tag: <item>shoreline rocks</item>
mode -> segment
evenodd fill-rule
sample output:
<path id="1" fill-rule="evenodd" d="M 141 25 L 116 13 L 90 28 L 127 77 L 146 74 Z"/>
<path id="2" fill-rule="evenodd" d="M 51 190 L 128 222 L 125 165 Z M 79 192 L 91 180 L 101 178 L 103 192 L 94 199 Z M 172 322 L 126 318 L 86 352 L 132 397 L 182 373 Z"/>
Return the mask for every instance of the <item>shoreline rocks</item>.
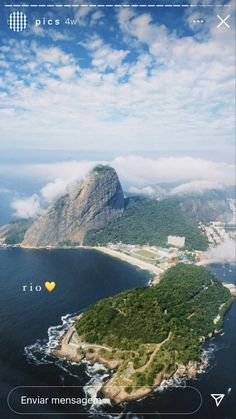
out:
<path id="1" fill-rule="evenodd" d="M 98 362 L 109 369 L 113 374 L 103 386 L 100 391 L 104 397 L 107 397 L 117 404 L 127 401 L 132 401 L 141 399 L 149 395 L 163 383 L 161 382 L 168 380 L 174 376 L 181 378 L 195 379 L 198 374 L 203 372 L 207 366 L 207 362 L 202 359 L 201 365 L 195 361 L 190 361 L 187 365 L 179 364 L 176 365 L 176 372 L 168 374 L 162 371 L 157 374 L 154 384 L 151 386 L 145 386 L 138 388 L 131 385 L 132 389 L 130 392 L 126 391 L 126 387 L 121 385 L 117 384 L 117 372 L 115 371 L 120 365 L 121 361 L 113 359 L 109 360 L 106 359 L 99 353 L 100 345 L 93 345 L 82 341 L 78 336 L 74 325 L 72 325 L 61 338 L 58 347 L 51 352 L 55 357 L 66 359 L 75 362 L 80 363 L 82 359 L 86 359 L 89 362 L 94 363 Z M 74 319 L 78 320 L 84 314 L 82 314 Z M 89 352 L 89 348 L 94 348 L 93 352 Z M 82 349 L 83 353 L 80 352 Z"/>

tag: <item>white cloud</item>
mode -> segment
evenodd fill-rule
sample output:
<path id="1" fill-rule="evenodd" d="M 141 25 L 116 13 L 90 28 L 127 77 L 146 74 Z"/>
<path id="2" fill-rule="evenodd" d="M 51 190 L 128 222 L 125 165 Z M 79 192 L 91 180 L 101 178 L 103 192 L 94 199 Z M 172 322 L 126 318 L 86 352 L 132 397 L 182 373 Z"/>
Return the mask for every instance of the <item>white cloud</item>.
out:
<path id="1" fill-rule="evenodd" d="M 90 65 L 82 66 L 80 52 L 70 53 L 58 45 L 46 48 L 38 44 L 38 40 L 31 42 L 27 39 L 18 41 L 8 40 L 1 50 L 3 57 L 10 67 L 5 69 L 2 86 L 11 91 L 1 101 L 8 115 L 0 115 L 2 130 L 2 138 L 7 138 L 9 146 L 16 146 L 16 139 L 21 134 L 20 142 L 22 147 L 37 148 L 104 150 L 122 150 L 132 152 L 165 149 L 175 150 L 192 149 L 234 149 L 234 55 L 233 32 L 217 30 L 215 20 L 209 19 L 207 26 L 210 30 L 199 40 L 199 34 L 191 37 L 178 37 L 175 31 L 168 30 L 165 26 L 153 22 L 150 14 L 146 12 L 139 15 L 133 10 L 121 9 L 117 15 L 122 33 L 116 33 L 117 39 L 123 36 L 122 42 L 113 46 L 97 35 L 92 38 L 88 23 L 98 11 L 88 7 L 78 9 L 79 17 L 85 25 L 82 42 L 91 61 Z M 137 55 L 130 63 L 128 57 L 129 51 Z"/>
<path id="2" fill-rule="evenodd" d="M 48 202 L 50 202 L 57 198 L 65 193 L 67 186 L 68 185 L 66 181 L 62 179 L 58 179 L 58 178 L 54 180 L 56 181 L 50 182 L 43 187 L 40 192 L 41 192 L 42 199 L 43 198 Z"/>
<path id="3" fill-rule="evenodd" d="M 164 196 L 164 191 L 156 185 L 160 183 L 165 183 L 172 182 L 181 184 L 171 191 L 172 194 L 187 192 L 203 192 L 210 189 L 222 189 L 228 185 L 233 185 L 235 182 L 235 167 L 229 164 L 194 158 L 188 156 L 182 157 L 168 157 L 156 159 L 145 158 L 138 156 L 121 156 L 109 161 L 69 161 L 54 163 L 28 165 L 4 166 L 0 172 L 7 174 L 8 172 L 12 175 L 21 173 L 21 176 L 32 177 L 39 179 L 45 183 L 38 195 L 35 194 L 28 198 L 13 200 L 12 207 L 18 217 L 35 217 L 40 211 L 40 205 L 44 206 L 53 201 L 68 191 L 71 186 L 77 181 L 83 179 L 92 168 L 98 164 L 108 164 L 115 168 L 125 191 L 141 194 L 149 195 Z"/>
<path id="4" fill-rule="evenodd" d="M 36 44 L 33 48 L 33 49 L 37 57 L 37 59 L 41 64 L 41 62 L 46 63 L 52 63 L 56 68 L 60 65 L 67 65 L 74 61 L 73 60 L 72 56 L 63 52 L 59 47 L 39 48 Z"/>
<path id="5" fill-rule="evenodd" d="M 46 206 L 64 194 L 75 182 L 84 178 L 85 176 L 98 162 L 94 161 L 88 162 L 82 162 L 73 161 L 69 162 L 65 162 L 50 164 L 20 165 L 12 166 L 13 165 L 6 166 L 1 170 L 6 174 L 8 170 L 9 173 L 17 175 L 20 171 L 21 175 L 32 178 L 32 176 L 47 182 L 41 189 L 38 194 L 34 194 L 30 197 L 14 199 L 11 206 L 14 210 L 14 216 L 21 218 L 29 218 L 38 216 L 42 207 Z"/>
<path id="6" fill-rule="evenodd" d="M 76 71 L 76 67 L 71 65 L 66 65 L 61 67 L 56 70 L 56 74 L 62 79 L 60 80 L 65 80 L 69 79 L 75 75 Z"/>
<path id="7" fill-rule="evenodd" d="M 0 168 L 0 173 L 8 173 L 16 174 L 20 172 L 22 176 L 26 176 L 39 178 L 47 182 L 57 182 L 61 179 L 66 181 L 67 185 L 78 179 L 83 178 L 96 164 L 109 164 L 115 168 L 122 181 L 131 186 L 142 187 L 163 182 L 177 182 L 185 184 L 192 181 L 192 186 L 198 186 L 199 182 L 202 187 L 217 187 L 217 184 L 224 185 L 231 185 L 235 184 L 235 165 L 187 156 L 175 157 L 146 158 L 136 155 L 129 155 L 127 156 L 119 156 L 111 160 L 71 161 L 66 161 L 54 163 L 17 165 L 8 165 Z"/>
<path id="8" fill-rule="evenodd" d="M 131 186 L 128 188 L 128 192 L 138 194 L 144 195 L 148 195 L 152 196 L 155 192 L 156 191 L 154 187 L 150 186 L 142 187 L 144 188 L 140 188 L 133 186 Z"/>
<path id="9" fill-rule="evenodd" d="M 91 7 L 91 3 L 89 1 L 79 0 L 75 0 L 76 5 L 77 4 L 79 3 L 83 5 L 77 9 L 75 13 L 75 19 L 77 20 L 77 24 L 81 26 L 82 27 L 89 26 L 93 26 L 96 24 L 100 23 L 100 22 L 104 16 L 104 13 L 100 10 L 99 10 L 95 7 Z"/>
<path id="10" fill-rule="evenodd" d="M 19 218 L 33 218 L 37 216 L 40 212 L 40 200 L 38 195 L 35 194 L 30 197 L 14 200 L 11 205 L 11 207 L 15 210 L 14 215 Z"/>
<path id="11" fill-rule="evenodd" d="M 164 182 L 179 182 L 181 185 L 173 189 L 171 193 L 177 193 L 186 190 L 200 190 L 216 188 L 220 188 L 226 185 L 231 185 L 235 184 L 235 165 L 186 156 L 176 157 L 163 157 L 154 159 L 141 157 L 142 156 L 129 155 L 131 156 L 120 156 L 108 161 L 103 160 L 83 161 L 66 161 L 54 163 L 43 164 L 11 165 L 5 166 L 0 172 L 16 174 L 20 172 L 22 176 L 35 177 L 45 182 L 46 186 L 42 188 L 41 193 L 42 197 L 49 201 L 66 190 L 67 186 L 79 179 L 82 179 L 96 164 L 109 164 L 115 168 L 122 182 L 129 187 L 138 188 L 142 188 Z"/>
<path id="12" fill-rule="evenodd" d="M 223 189 L 223 184 L 213 181 L 200 180 L 197 180 L 182 184 L 172 189 L 170 193 L 173 195 L 193 192 L 198 193 L 203 193 L 208 190 L 217 189 Z"/>
<path id="13" fill-rule="evenodd" d="M 78 24 L 81 26 L 85 27 L 88 22 L 88 18 L 91 13 L 93 13 L 93 9 L 84 1 L 83 3 L 83 7 L 79 7 L 75 14 L 75 17 L 77 21 L 77 25 Z"/>
<path id="14" fill-rule="evenodd" d="M 66 182 L 66 186 L 71 183 L 79 179 L 81 179 L 97 164 L 101 161 L 73 161 L 66 161 L 54 163 L 45 164 L 41 164 L 25 165 L 21 166 L 21 172 L 26 175 L 30 176 L 34 176 L 38 178 L 45 179 L 44 181 L 57 182 L 61 179 Z M 15 171 L 20 170 L 16 166 Z M 10 169 L 14 171 L 14 168 Z"/>
<path id="15" fill-rule="evenodd" d="M 100 21 L 101 23 L 102 18 L 104 17 L 104 13 L 102 12 L 100 11 L 102 10 L 98 10 L 94 12 L 91 17 L 90 24 L 92 26 L 97 25 Z"/>
<path id="16" fill-rule="evenodd" d="M 57 30 L 45 27 L 33 25 L 28 31 L 23 33 L 25 37 L 26 36 L 34 36 L 44 38 L 51 38 L 54 42 L 63 41 L 72 41 L 74 38 L 66 32 L 64 31 L 62 32 L 61 33 L 57 27 Z"/>
<path id="17" fill-rule="evenodd" d="M 13 108 L 3 108 L 5 109 L 0 109 L 0 115 L 13 116 L 15 115 L 15 109 Z"/>
<path id="18" fill-rule="evenodd" d="M 1 194 L 6 193 L 10 193 L 11 192 L 10 189 L 6 188 L 0 188 L 0 193 L 3 193 Z"/>
<path id="19" fill-rule="evenodd" d="M 95 36 L 85 42 L 81 42 L 81 45 L 88 49 L 89 53 L 92 58 L 92 65 L 100 71 L 104 71 L 107 69 L 115 69 L 120 66 L 124 58 L 128 55 L 129 51 L 120 49 L 120 50 L 113 48 L 109 45 L 103 42 L 102 38 Z"/>
<path id="20" fill-rule="evenodd" d="M 235 240 L 229 239 L 223 243 L 212 249 L 206 252 L 206 256 L 210 259 L 225 262 L 223 261 L 235 263 L 236 259 L 235 254 L 236 256 L 236 244 Z"/>
<path id="21" fill-rule="evenodd" d="M 178 157 L 172 156 L 156 158 L 147 158 L 137 155 L 130 155 L 126 156 L 119 156 L 111 160 L 69 161 L 65 161 L 53 163 L 17 165 L 8 165 L 0 168 L 0 173 L 8 173 L 16 174 L 20 172 L 23 176 L 35 177 L 46 182 L 57 182 L 61 179 L 65 181 L 67 185 L 78 179 L 83 178 L 96 164 L 109 164 L 115 168 L 122 182 L 130 186 L 143 187 L 163 182 L 177 182 L 185 184 L 193 181 L 192 186 L 198 186 L 199 182 L 203 188 L 220 185 L 231 185 L 235 184 L 235 166 L 231 164 L 187 156 L 182 156 Z"/>
<path id="22" fill-rule="evenodd" d="M 139 156 L 132 156 L 124 157 L 120 156 L 113 160 L 111 164 L 117 171 L 122 180 L 130 184 L 137 186 L 144 186 L 156 183 L 165 182 L 173 182 L 200 181 L 217 183 L 226 184 L 235 184 L 235 169 L 234 165 L 185 156 L 181 157 L 165 157 L 157 159 L 144 158 Z"/>

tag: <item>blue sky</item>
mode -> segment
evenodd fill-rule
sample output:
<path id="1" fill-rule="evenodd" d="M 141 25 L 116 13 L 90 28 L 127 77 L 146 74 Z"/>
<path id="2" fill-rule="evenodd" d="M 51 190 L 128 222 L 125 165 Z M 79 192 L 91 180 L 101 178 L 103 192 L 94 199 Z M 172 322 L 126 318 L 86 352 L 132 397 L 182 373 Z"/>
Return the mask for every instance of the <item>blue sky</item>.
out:
<path id="1" fill-rule="evenodd" d="M 0 48 L 0 149 L 22 150 L 21 154 L 16 152 L 19 162 L 13 161 L 0 165 L 0 179 L 9 176 L 27 185 L 27 181 L 40 182 L 40 189 L 31 195 L 15 191 L 16 198 L 11 206 L 16 216 L 36 216 L 43 206 L 63 194 L 72 183 L 81 178 L 97 163 L 108 163 L 115 168 L 126 190 L 142 193 L 152 192 L 152 186 L 164 181 L 180 185 L 181 191 L 202 191 L 213 188 L 220 189 L 235 183 L 234 150 L 234 61 L 234 4 L 228 7 L 204 7 L 156 8 L 140 7 L 100 8 L 82 7 L 60 8 L 22 8 L 28 19 L 28 30 L 16 34 L 7 27 L 7 18 L 13 9 L 1 7 L 0 32 L 2 42 Z M 71 159 L 63 161 L 56 153 L 51 162 L 40 160 L 36 163 L 35 158 L 25 163 L 22 155 L 26 149 L 55 150 L 68 150 Z M 60 25 L 55 26 L 41 25 L 36 26 L 36 20 L 60 19 Z M 217 14 L 224 18 L 229 14 L 230 29 L 223 25 L 218 28 L 220 21 Z M 78 150 L 83 150 L 83 156 L 90 153 L 91 158 L 78 158 Z M 76 20 L 76 26 L 64 24 L 67 18 Z M 7 188 L 3 181 L 1 192 L 7 194 Z M 211 0 L 205 0 L 205 4 L 213 4 Z M 173 194 L 178 192 L 174 187 Z"/>
<path id="2" fill-rule="evenodd" d="M 29 22 L 27 30 L 17 34 L 9 30 L 6 21 L 11 9 L 2 7 L 1 29 L 0 66 L 1 70 L 0 97 L 1 148 L 104 150 L 141 154 L 145 151 L 164 149 L 174 151 L 204 149 L 210 159 L 210 150 L 234 150 L 234 6 L 207 8 L 200 7 L 184 8 L 106 8 L 76 7 L 58 9 L 32 8 L 23 8 Z M 35 26 L 36 19 L 60 19 L 60 26 Z M 219 28 L 218 12 L 223 17 L 230 13 L 230 30 L 224 24 Z M 70 26 L 65 24 L 66 18 L 76 19 L 78 25 Z M 200 24 L 194 23 L 198 18 L 205 21 Z"/>

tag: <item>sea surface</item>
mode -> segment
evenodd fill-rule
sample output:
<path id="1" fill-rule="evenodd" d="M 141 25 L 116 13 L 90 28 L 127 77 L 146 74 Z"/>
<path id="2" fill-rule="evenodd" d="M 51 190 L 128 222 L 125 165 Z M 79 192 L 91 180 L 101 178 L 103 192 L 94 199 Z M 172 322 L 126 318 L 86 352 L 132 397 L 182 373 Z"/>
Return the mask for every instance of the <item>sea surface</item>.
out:
<path id="1" fill-rule="evenodd" d="M 79 365 L 56 359 L 48 354 L 49 344 L 53 346 L 73 315 L 81 312 L 90 304 L 100 299 L 137 286 L 147 286 L 150 277 L 147 272 L 138 270 L 125 263 L 91 250 L 80 249 L 70 250 L 50 250 L 6 249 L 0 248 L 0 310 L 1 314 L 0 331 L 1 340 L 0 351 L 0 369 L 1 385 L 0 389 L 1 407 L 1 418 L 8 419 L 31 416 L 19 416 L 9 410 L 6 399 L 8 394 L 15 386 L 79 386 L 79 389 L 72 389 L 71 393 L 81 397 L 90 396 L 98 391 L 103 381 L 107 379 L 109 371 L 98 364 L 93 365 L 83 362 Z M 223 332 L 204 344 L 204 352 L 209 361 L 209 368 L 195 380 L 175 381 L 143 400 L 125 404 L 119 407 L 108 404 L 100 406 L 79 407 L 77 411 L 85 417 L 104 418 L 115 417 L 134 418 L 154 417 L 163 418 L 174 417 L 189 417 L 184 413 L 197 411 L 202 397 L 202 406 L 196 413 L 188 416 L 194 418 L 234 419 L 235 383 L 235 345 L 236 303 L 226 312 Z M 235 276 L 235 265 L 213 265 L 208 268 L 214 272 L 225 282 L 232 283 Z M 220 406 L 216 408 L 214 400 L 210 397 L 210 393 L 225 393 L 226 395 Z M 47 415 L 56 411 L 43 406 L 41 412 L 45 413 L 45 417 L 68 418 L 77 416 L 61 415 Z M 51 294 L 44 289 L 44 281 L 56 281 L 56 288 Z M 41 286 L 43 291 L 35 291 L 35 285 Z M 174 412 L 179 413 L 178 416 L 167 414 Z M 26 291 L 22 288 L 27 285 Z M 14 396 L 11 401 L 14 405 Z"/>
<path id="2" fill-rule="evenodd" d="M 147 272 L 138 270 L 125 263 L 94 251 L 84 250 L 48 250 L 6 249 L 0 247 L 0 419 L 32 418 L 43 417 L 68 419 L 82 416 L 59 415 L 42 407 L 45 416 L 17 415 L 10 411 L 7 404 L 7 395 L 16 386 L 48 386 L 64 386 L 79 386 L 79 388 L 71 390 L 71 394 L 83 397 L 93 395 L 108 377 L 109 371 L 98 364 L 93 365 L 83 362 L 79 365 L 55 359 L 48 354 L 49 350 L 57 341 L 74 315 L 80 313 L 89 305 L 100 299 L 137 286 L 147 286 L 150 276 Z M 141 418 L 160 418 L 235 419 L 236 415 L 234 410 L 235 390 L 236 304 L 226 313 L 223 332 L 204 344 L 204 352 L 209 361 L 209 369 L 195 380 L 168 383 L 155 393 L 144 400 L 126 404 L 118 408 L 108 404 L 101 407 L 80 407 L 80 413 L 86 418 L 98 418 L 121 417 L 133 419 Z M 109 160 L 117 156 L 113 153 L 104 154 L 69 151 L 0 151 L 0 226 L 14 218 L 13 201 L 39 192 L 42 187 L 52 180 L 39 175 L 32 165 L 75 160 L 85 161 Z M 222 281 L 232 283 L 235 277 L 235 265 L 217 264 L 209 267 Z M 225 393 L 226 395 L 219 408 L 216 408 L 210 393 Z M 50 295 L 44 288 L 45 281 L 56 281 L 56 288 Z M 196 413 L 188 416 L 184 414 L 198 409 L 201 392 L 202 406 Z M 177 412 L 177 416 L 157 412 Z M 36 291 L 35 286 L 41 286 L 43 291 Z M 24 293 L 23 286 L 28 286 Z M 32 166 L 31 172 L 26 168 Z M 157 156 L 167 154 L 163 152 Z M 14 403 L 14 393 L 12 399 Z"/>

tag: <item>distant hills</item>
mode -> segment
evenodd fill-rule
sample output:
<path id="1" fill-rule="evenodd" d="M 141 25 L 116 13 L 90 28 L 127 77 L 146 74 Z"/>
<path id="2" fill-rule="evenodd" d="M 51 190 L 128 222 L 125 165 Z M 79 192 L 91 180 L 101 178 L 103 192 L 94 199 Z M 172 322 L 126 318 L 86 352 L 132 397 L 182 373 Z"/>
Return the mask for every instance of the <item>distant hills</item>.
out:
<path id="1" fill-rule="evenodd" d="M 167 198 L 160 201 L 148 198 L 140 197 L 134 197 L 125 199 L 125 209 L 122 216 L 110 223 L 102 229 L 89 231 L 85 238 L 85 245 L 97 245 L 95 244 L 105 245 L 109 242 L 115 243 L 120 241 L 124 243 L 133 244 L 144 244 L 164 246 L 167 244 L 167 239 L 168 235 L 174 235 L 185 236 L 186 248 L 191 249 L 205 250 L 208 246 L 208 242 L 206 237 L 200 230 L 196 221 L 188 215 L 185 215 L 178 199 L 174 198 Z"/>
<path id="2" fill-rule="evenodd" d="M 215 220 L 228 220 L 232 215 L 226 198 L 221 191 L 209 191 L 201 195 L 187 194 L 180 196 L 168 196 L 162 199 L 150 198 L 142 196 L 130 196 L 125 199 L 119 179 L 115 170 L 109 166 L 97 165 L 82 181 L 75 183 L 67 193 L 56 200 L 34 220 L 21 220 L 0 228 L 0 241 L 9 244 L 20 244 L 25 247 L 68 246 L 87 244 L 85 245 L 95 245 L 100 244 L 105 245 L 109 242 L 122 242 L 132 244 L 166 245 L 168 235 L 174 235 L 185 236 L 186 248 L 204 250 L 208 247 L 207 239 L 197 226 L 200 221 L 204 223 Z"/>
<path id="3" fill-rule="evenodd" d="M 185 215 L 198 222 L 207 223 L 211 221 L 219 221 L 226 222 L 231 221 L 232 217 L 232 212 L 230 209 L 228 202 L 226 198 L 226 194 L 221 190 L 210 190 L 202 194 L 188 194 L 178 198 L 180 207 Z"/>

